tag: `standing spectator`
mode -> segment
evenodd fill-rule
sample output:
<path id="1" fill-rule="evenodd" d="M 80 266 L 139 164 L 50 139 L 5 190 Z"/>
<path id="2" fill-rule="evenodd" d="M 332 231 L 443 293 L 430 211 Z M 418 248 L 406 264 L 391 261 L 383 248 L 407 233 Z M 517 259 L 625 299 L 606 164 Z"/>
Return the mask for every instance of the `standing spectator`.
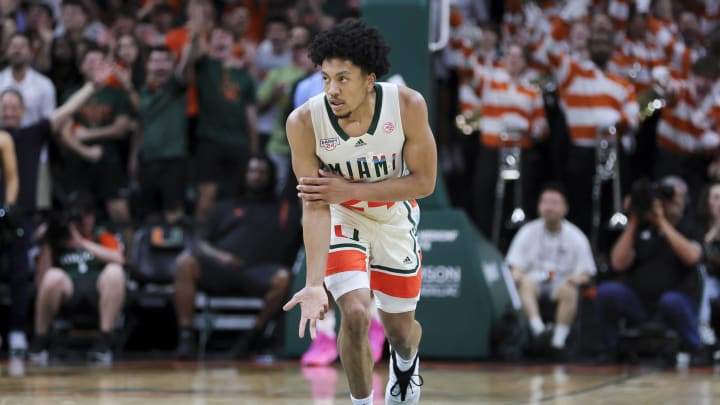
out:
<path id="1" fill-rule="evenodd" d="M 187 160 L 187 147 L 186 88 L 188 80 L 188 55 L 175 67 L 175 56 L 167 47 L 156 47 L 150 50 L 147 63 L 147 77 L 145 85 L 140 89 L 140 122 L 139 135 L 133 142 L 130 161 L 131 175 L 139 179 L 145 215 L 149 214 L 151 219 L 157 219 L 159 213 L 163 213 L 165 222 L 176 223 L 182 219 L 184 195 L 186 190 Z"/>
<path id="2" fill-rule="evenodd" d="M 621 318 L 636 322 L 644 321 L 658 315 L 676 330 L 681 340 L 681 350 L 691 352 L 694 363 L 702 364 L 708 361 L 699 335 L 698 320 L 700 290 L 698 291 L 698 266 L 702 257 L 701 236 L 685 214 L 687 191 L 687 185 L 679 177 L 667 177 L 660 183 L 674 192 L 672 196 L 654 197 L 650 194 L 650 185 L 640 180 L 633 185 L 633 208 L 627 226 L 613 247 L 611 253 L 611 267 L 623 276 L 620 281 L 609 281 L 601 283 L 597 289 L 596 307 L 597 315 L 603 329 L 605 342 L 610 353 L 616 352 L 618 341 L 618 323 Z"/>
<path id="3" fill-rule="evenodd" d="M 566 340 L 576 313 L 579 299 L 578 286 L 588 283 L 596 271 L 594 260 L 587 237 L 574 225 L 565 219 L 568 210 L 567 201 L 563 190 L 560 186 L 551 184 L 545 186 L 541 192 L 538 206 L 539 218 L 523 226 L 514 237 L 506 258 L 518 288 L 524 312 L 527 317 L 533 337 L 539 337 L 546 329 L 539 310 L 538 299 L 549 299 L 557 304 L 554 328 L 550 348 L 557 354 L 564 354 Z"/>
<path id="4" fill-rule="evenodd" d="M 718 133 L 720 123 L 716 122 L 717 117 L 713 117 L 712 110 L 720 106 L 717 89 L 712 89 L 718 78 L 718 66 L 711 57 L 702 57 L 694 64 L 689 79 L 684 81 L 671 81 L 665 87 L 667 104 L 663 110 L 657 129 L 657 150 L 654 168 L 654 174 L 656 178 L 672 175 L 679 175 L 685 180 L 689 188 L 690 196 L 693 200 L 697 197 L 704 185 L 707 168 L 707 157 L 717 150 L 720 140 Z"/>
<path id="5" fill-rule="evenodd" d="M 276 104 L 280 112 L 266 149 L 277 168 L 277 186 L 278 194 L 285 186 L 286 180 L 290 173 L 290 151 L 285 132 L 285 123 L 287 116 L 292 109 L 292 91 L 297 81 L 311 73 L 314 69 L 314 65 L 309 56 L 307 50 L 308 39 L 292 45 L 293 57 L 292 62 L 285 66 L 272 69 L 259 87 L 257 96 L 258 106 L 260 110 L 272 104 Z"/>
<path id="6" fill-rule="evenodd" d="M 198 196 L 195 216 L 196 220 L 203 220 L 208 210 L 214 202 L 220 183 L 229 173 L 233 173 L 243 167 L 249 155 L 258 151 L 258 138 L 256 130 L 256 121 L 255 88 L 253 80 L 246 70 L 237 66 L 238 61 L 233 54 L 234 38 L 231 30 L 225 27 L 217 27 L 211 30 L 209 48 L 205 54 L 200 48 L 200 29 L 192 29 L 189 54 L 198 57 L 187 62 L 193 64 L 196 81 L 204 84 L 197 87 L 199 108 L 197 127 L 198 136 L 197 165 Z"/>
<path id="7" fill-rule="evenodd" d="M 565 114 L 570 136 L 571 145 L 565 165 L 567 186 L 573 192 L 569 201 L 571 209 L 569 219 L 587 234 L 591 234 L 593 205 L 592 196 L 593 179 L 596 169 L 596 152 L 598 133 L 607 133 L 607 127 L 616 126 L 618 138 L 628 131 L 634 130 L 638 126 L 639 110 L 633 86 L 626 80 L 608 71 L 608 63 L 614 51 L 613 35 L 615 30 L 612 21 L 607 15 L 598 13 L 594 14 L 590 23 L 590 35 L 588 46 L 590 59 L 578 61 L 574 59 L 564 51 L 564 43 L 570 28 L 569 22 L 584 17 L 588 11 L 585 3 L 579 1 L 567 3 L 561 15 L 564 18 L 555 20 L 551 34 L 545 37 L 547 53 L 546 57 L 553 69 L 558 85 L 558 91 Z M 604 205 L 601 210 L 606 214 L 611 210 L 608 205 Z M 618 153 L 623 157 L 622 147 L 618 146 Z"/>
<path id="8" fill-rule="evenodd" d="M 53 39 L 50 51 L 50 65 L 53 67 L 47 73 L 56 89 L 56 98 L 65 94 L 71 89 L 83 84 L 83 78 L 79 71 L 77 61 L 77 50 L 74 43 L 68 36 L 63 36 Z"/>
<path id="9" fill-rule="evenodd" d="M 271 69 L 286 66 L 292 62 L 292 53 L 290 49 L 290 33 L 291 27 L 287 19 L 282 15 L 269 16 L 265 23 L 265 39 L 260 43 L 255 56 L 255 65 L 257 69 L 258 77 L 260 81 L 264 80 Z M 260 147 L 263 149 L 269 140 L 278 118 L 280 111 L 278 107 L 275 103 L 270 103 L 258 109 L 259 115 L 258 117 L 257 128 L 260 138 Z"/>
<path id="10" fill-rule="evenodd" d="M 97 43 L 99 38 L 97 33 L 89 24 L 89 11 L 84 3 L 80 0 L 63 0 L 61 6 L 61 12 L 60 23 L 55 30 L 55 38 L 64 36 L 68 37 L 75 46 L 78 54 L 82 54 L 84 50 L 85 41 L 89 40 Z"/>
<path id="11" fill-rule="evenodd" d="M 1 240 L 0 245 L 4 250 L 9 243 L 13 243 L 18 236 L 15 220 L 18 216 L 16 205 L 18 195 L 19 183 L 16 154 L 13 139 L 7 132 L 3 131 L 0 134 L 0 160 L 2 167 L 2 173 L 0 177 L 4 184 L 3 196 L 0 200 L 4 214 L 0 221 Z M 18 281 L 22 283 L 27 280 L 17 280 L 13 275 L 18 273 L 11 270 L 11 293 L 15 293 L 12 299 L 9 339 L 10 354 L 11 358 L 21 358 L 27 344 L 25 335 L 21 328 L 25 322 L 20 318 L 26 314 L 17 310 L 15 299 L 17 295 Z M 0 337 L 0 346 L 3 341 Z"/>
<path id="12" fill-rule="evenodd" d="M 48 4 L 40 2 L 34 2 L 28 5 L 28 28 L 26 32 L 30 39 L 31 43 L 32 55 L 31 60 L 33 60 L 34 66 L 37 70 L 45 74 L 49 72 L 51 68 L 51 49 L 53 38 L 54 21 L 52 11 Z"/>
<path id="13" fill-rule="evenodd" d="M 151 7 L 149 23 L 143 23 L 139 25 L 136 32 L 143 43 L 146 47 L 151 47 L 165 44 L 166 37 L 173 27 L 174 16 L 172 7 L 165 3 L 159 3 L 147 2 Z"/>
<path id="14" fill-rule="evenodd" d="M 47 225 L 42 246 L 39 254 L 36 277 L 37 293 L 35 308 L 35 335 L 29 354 L 30 360 L 39 364 L 46 364 L 48 360 L 48 349 L 50 345 L 49 330 L 53 319 L 63 308 L 69 313 L 86 310 L 87 306 L 98 310 L 100 335 L 88 354 L 89 361 L 100 364 L 110 364 L 113 360 L 113 334 L 116 321 L 123 307 L 125 296 L 125 273 L 123 269 L 124 257 L 121 243 L 113 234 L 96 225 L 94 211 L 95 203 L 93 197 L 81 193 L 57 218 L 52 218 Z"/>
<path id="15" fill-rule="evenodd" d="M 36 122 L 42 118 L 48 117 L 54 110 L 56 106 L 56 99 L 55 88 L 50 80 L 30 66 L 32 57 L 30 40 L 27 35 L 19 32 L 12 35 L 6 49 L 6 56 L 9 62 L 9 66 L 0 72 L 0 90 L 8 88 L 15 88 L 19 90 L 25 102 L 26 113 L 23 118 L 22 125 L 27 126 Z"/>
<path id="16" fill-rule="evenodd" d="M 473 184 L 475 217 L 481 231 L 488 237 L 492 234 L 493 215 L 503 215 L 506 199 L 500 207 L 495 207 L 495 194 L 499 168 L 501 163 L 500 149 L 519 145 L 522 149 L 521 175 L 518 181 L 522 182 L 523 196 L 522 207 L 527 212 L 531 211 L 538 188 L 537 181 L 539 167 L 535 163 L 531 147 L 545 135 L 547 128 L 541 94 L 523 76 L 527 65 L 523 49 L 520 45 L 514 44 L 509 46 L 503 61 L 504 68 L 494 68 L 490 65 L 477 63 L 474 67 L 475 76 L 472 81 L 463 86 L 460 95 L 461 105 L 481 113 L 480 128 L 480 147 Z M 519 136 L 516 140 L 507 137 L 512 135 Z M 470 94 L 469 100 L 463 96 Z"/>
<path id="17" fill-rule="evenodd" d="M 120 142 L 126 138 L 129 130 L 130 116 L 132 109 L 127 93 L 123 90 L 112 87 L 104 87 L 92 96 L 75 115 L 75 125 L 66 125 L 63 129 L 63 141 L 69 150 L 67 158 L 68 171 L 65 185 L 70 190 L 93 190 L 105 204 L 109 217 L 122 231 L 124 241 L 128 247 L 132 237 L 130 226 L 130 216 L 126 192 L 127 178 L 120 149 Z M 90 46 L 81 59 L 80 69 L 86 80 L 92 78 L 96 69 L 104 63 L 105 51 L 97 46 Z M 73 140 L 77 140 L 83 146 L 100 146 L 101 156 L 86 157 L 79 149 L 71 147 Z"/>
<path id="18" fill-rule="evenodd" d="M 30 268 L 27 255 L 31 245 L 31 236 L 34 231 L 33 216 L 35 212 L 39 162 L 42 148 L 50 138 L 51 134 L 59 129 L 82 104 L 92 95 L 96 88 L 103 84 L 109 73 L 109 66 L 98 66 L 92 80 L 72 96 L 68 101 L 46 118 L 41 119 L 34 124 L 26 127 L 20 126 L 25 112 L 22 94 L 16 89 L 8 89 L 0 93 L 0 115 L 3 127 L 12 136 L 18 163 L 19 191 L 16 202 L 16 210 L 22 217 L 23 236 L 15 240 L 6 249 L 9 256 L 10 276 L 10 284 L 12 299 L 10 327 L 10 350 L 20 355 L 27 350 L 27 343 L 24 332 L 29 297 L 28 286 Z M 12 195 L 6 195 L 5 201 L 12 201 Z M 3 158 L 4 164 L 9 164 L 8 159 Z"/>
<path id="19" fill-rule="evenodd" d="M 198 288 L 209 293 L 226 294 L 264 298 L 264 304 L 247 339 L 240 343 L 236 355 L 243 356 L 262 348 L 265 329 L 268 324 L 278 313 L 289 291 L 291 274 L 278 258 L 287 246 L 285 238 L 293 234 L 295 225 L 289 222 L 276 198 L 274 166 L 269 158 L 256 155 L 249 159 L 245 167 L 240 168 L 241 182 L 235 187 L 236 198 L 218 202 L 211 212 L 194 248 L 185 252 L 178 258 L 175 276 L 175 303 L 180 330 L 177 357 L 186 359 L 191 358 L 196 352 L 192 329 L 195 306 L 195 295 Z M 271 244 L 275 249 L 267 249 Z"/>

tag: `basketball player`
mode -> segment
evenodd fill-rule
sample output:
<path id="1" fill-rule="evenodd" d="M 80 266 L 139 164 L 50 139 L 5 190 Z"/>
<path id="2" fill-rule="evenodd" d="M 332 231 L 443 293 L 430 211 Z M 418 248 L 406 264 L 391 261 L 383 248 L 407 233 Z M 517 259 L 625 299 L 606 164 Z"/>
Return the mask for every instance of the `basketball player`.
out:
<path id="1" fill-rule="evenodd" d="M 419 209 L 414 199 L 432 194 L 436 178 L 436 147 L 428 122 L 427 106 L 419 93 L 408 88 L 375 81 L 389 71 L 388 48 L 379 30 L 367 27 L 361 20 L 348 20 L 318 35 L 310 46 L 310 56 L 315 64 L 320 65 L 325 93 L 314 97 L 291 113 L 286 124 L 294 171 L 297 177 L 299 194 L 303 201 L 303 230 L 307 259 L 306 285 L 283 307 L 287 311 L 299 303 L 301 308 L 299 335 L 303 338 L 308 322 L 311 338 L 316 337 L 316 320 L 322 319 L 328 304 L 323 282 L 335 299 L 342 314 L 338 342 L 340 357 L 348 378 L 353 404 L 372 404 L 372 359 L 368 336 L 373 292 L 390 346 L 390 375 L 385 394 L 386 404 L 417 404 L 423 379 L 419 375 L 418 348 L 422 329 L 414 317 L 421 286 L 420 252 L 416 237 Z"/>

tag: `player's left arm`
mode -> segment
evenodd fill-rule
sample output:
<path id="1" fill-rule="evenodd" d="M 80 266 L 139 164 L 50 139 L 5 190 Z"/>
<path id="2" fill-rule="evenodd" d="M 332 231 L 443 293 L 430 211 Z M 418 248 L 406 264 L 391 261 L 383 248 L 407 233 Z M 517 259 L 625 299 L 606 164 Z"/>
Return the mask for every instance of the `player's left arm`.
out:
<path id="1" fill-rule="evenodd" d="M 403 156 L 409 175 L 371 183 L 350 183 L 328 171 L 320 170 L 320 178 L 302 179 L 298 188 L 301 197 L 305 202 L 327 204 L 335 204 L 350 200 L 376 201 L 381 202 L 410 200 L 428 196 L 434 191 L 437 172 L 437 151 L 434 137 L 429 125 L 427 105 L 421 94 L 414 90 L 404 87 L 399 87 L 402 124 L 406 139 L 403 149 Z"/>

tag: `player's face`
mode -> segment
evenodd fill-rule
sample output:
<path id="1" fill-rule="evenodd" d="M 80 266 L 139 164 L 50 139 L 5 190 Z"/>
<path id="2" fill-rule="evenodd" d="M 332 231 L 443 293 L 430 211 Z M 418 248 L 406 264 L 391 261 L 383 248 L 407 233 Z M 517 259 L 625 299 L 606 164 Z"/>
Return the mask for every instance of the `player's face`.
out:
<path id="1" fill-rule="evenodd" d="M 546 222 L 557 223 L 563 219 L 567 212 L 567 205 L 563 196 L 563 195 L 555 191 L 549 190 L 542 193 L 538 206 L 538 210 L 540 215 Z"/>
<path id="2" fill-rule="evenodd" d="M 361 105 L 373 87 L 375 80 L 375 74 L 365 74 L 361 68 L 355 65 L 351 61 L 344 59 L 333 58 L 324 60 L 321 67 L 324 87 L 324 91 L 333 112 L 339 118 L 346 118 Z"/>

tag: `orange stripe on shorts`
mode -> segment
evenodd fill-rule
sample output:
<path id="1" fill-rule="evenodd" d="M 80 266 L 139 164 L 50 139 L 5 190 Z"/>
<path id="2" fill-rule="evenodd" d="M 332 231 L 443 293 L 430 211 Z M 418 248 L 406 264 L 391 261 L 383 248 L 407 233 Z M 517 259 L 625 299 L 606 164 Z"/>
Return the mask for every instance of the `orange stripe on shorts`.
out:
<path id="1" fill-rule="evenodd" d="M 367 271 L 366 266 L 366 254 L 357 250 L 347 249 L 349 250 L 343 250 L 331 252 L 328 255 L 326 276 L 328 276 L 347 271 Z"/>
<path id="2" fill-rule="evenodd" d="M 371 289 L 379 291 L 387 295 L 398 298 L 416 298 L 420 293 L 422 278 L 422 270 L 418 268 L 418 272 L 413 276 L 405 277 L 377 271 L 374 271 L 371 276 Z"/>

